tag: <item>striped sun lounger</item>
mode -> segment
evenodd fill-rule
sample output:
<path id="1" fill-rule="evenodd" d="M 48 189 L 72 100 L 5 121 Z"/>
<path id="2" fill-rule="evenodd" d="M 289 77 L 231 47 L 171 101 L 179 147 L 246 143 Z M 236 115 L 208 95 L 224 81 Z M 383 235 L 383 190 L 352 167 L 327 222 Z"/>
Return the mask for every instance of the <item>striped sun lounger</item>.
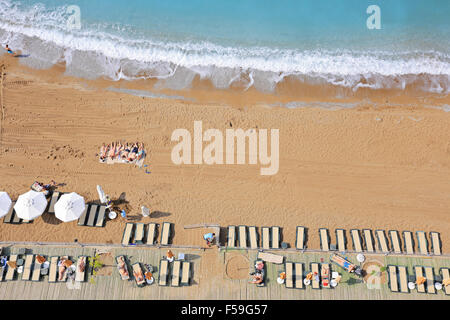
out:
<path id="1" fill-rule="evenodd" d="M 343 252 L 347 251 L 346 250 L 346 241 L 345 230 L 343 229 L 337 229 L 336 232 L 337 245 L 338 251 Z"/>
<path id="2" fill-rule="evenodd" d="M 94 227 L 95 220 L 96 218 L 97 210 L 99 206 L 95 204 L 92 204 L 89 211 L 88 215 L 88 219 L 86 225 L 92 227 Z"/>
<path id="3" fill-rule="evenodd" d="M 262 245 L 263 249 L 270 249 L 270 228 L 268 227 L 263 227 L 262 230 Z"/>
<path id="4" fill-rule="evenodd" d="M 154 223 L 149 223 L 148 226 L 146 241 L 146 244 L 151 245 L 155 244 L 156 232 L 156 224 Z"/>
<path id="5" fill-rule="evenodd" d="M 161 232 L 161 237 L 160 244 L 163 245 L 169 245 L 171 230 L 171 223 L 165 222 L 164 221 Z"/>
<path id="6" fill-rule="evenodd" d="M 57 281 L 58 269 L 58 263 L 59 257 L 57 256 L 51 256 L 49 262 L 50 262 L 49 271 L 49 275 L 48 282 L 53 283 L 54 283 Z"/>
<path id="7" fill-rule="evenodd" d="M 14 277 L 16 273 L 16 269 L 8 266 L 7 269 L 5 279 L 6 281 L 10 281 L 14 280 Z M 10 256 L 9 261 L 13 263 L 17 261 L 18 255 L 14 255 L 16 254 Z"/>
<path id="8" fill-rule="evenodd" d="M 85 282 L 86 278 L 87 259 L 87 257 L 85 256 L 80 256 L 77 261 L 75 281 L 80 282 Z M 81 268 L 79 267 L 83 264 L 84 264 L 84 268 Z M 80 270 L 82 269 L 82 271 Z"/>
<path id="9" fill-rule="evenodd" d="M 412 234 L 412 232 L 408 231 L 404 231 L 403 233 L 404 247 L 407 254 L 414 254 L 414 242 Z"/>
<path id="10" fill-rule="evenodd" d="M 440 270 L 442 277 L 442 282 L 450 280 L 450 273 L 449 268 L 441 268 Z M 443 289 L 446 295 L 450 295 L 450 284 L 446 286 L 445 285 Z"/>
<path id="11" fill-rule="evenodd" d="M 430 236 L 431 244 L 432 251 L 434 255 L 440 255 L 442 254 L 441 249 L 441 242 L 439 233 L 435 232 L 430 232 Z"/>
<path id="12" fill-rule="evenodd" d="M 315 289 L 320 289 L 320 279 L 319 264 L 317 263 L 311 263 L 310 265 L 311 271 L 315 274 L 319 275 L 319 280 L 318 282 L 315 275 L 314 274 L 312 281 L 312 288 Z"/>
<path id="13" fill-rule="evenodd" d="M 425 272 L 425 276 L 427 280 L 427 284 L 426 289 L 427 289 L 427 293 L 434 294 L 436 293 L 436 290 L 434 282 L 434 272 L 433 267 L 432 267 L 426 266 L 428 267 L 424 267 Z"/>
<path id="14" fill-rule="evenodd" d="M 295 288 L 299 289 L 303 289 L 304 288 L 303 279 L 303 264 L 301 263 L 296 263 L 294 264 L 295 268 Z"/>
<path id="15" fill-rule="evenodd" d="M 304 250 L 305 248 L 305 227 L 301 226 L 297 226 L 296 231 L 296 249 L 300 250 Z"/>
<path id="16" fill-rule="evenodd" d="M 50 200 L 48 209 L 48 213 L 54 214 L 55 212 L 55 211 L 54 207 L 56 203 L 62 194 L 60 192 L 54 191 L 56 192 L 53 192 Z"/>
<path id="17" fill-rule="evenodd" d="M 127 223 L 124 230 L 122 241 L 122 245 L 125 246 L 130 244 L 131 239 L 134 227 L 134 224 L 132 223 Z"/>
<path id="18" fill-rule="evenodd" d="M 408 279 L 407 268 L 404 266 L 398 266 L 399 277 L 400 291 L 400 292 L 405 293 L 409 293 L 408 283 Z"/>
<path id="19" fill-rule="evenodd" d="M 419 266 L 415 266 L 414 269 L 416 278 L 416 282 L 420 277 L 424 277 L 423 267 Z M 416 285 L 417 291 L 420 293 L 426 293 L 425 288 L 425 284 L 419 284 L 421 285 Z"/>
<path id="20" fill-rule="evenodd" d="M 38 262 L 37 258 L 37 254 L 34 259 L 34 263 L 33 267 L 32 276 L 31 280 L 34 281 L 40 281 L 41 272 L 41 268 L 42 264 Z"/>
<path id="21" fill-rule="evenodd" d="M 251 249 L 257 249 L 258 247 L 258 240 L 257 231 L 255 226 L 250 226 L 248 229 L 249 234 L 250 246 Z"/>
<path id="22" fill-rule="evenodd" d="M 418 246 L 420 254 L 424 255 L 428 255 L 428 241 L 427 241 L 425 232 L 421 231 L 417 231 L 416 234 L 418 241 Z"/>
<path id="23" fill-rule="evenodd" d="M 356 252 L 362 252 L 363 250 L 361 238 L 360 234 L 360 230 L 356 229 L 352 229 L 351 231 L 350 229 L 351 237 L 352 235 L 353 248 Z"/>
<path id="24" fill-rule="evenodd" d="M 238 243 L 240 248 L 247 248 L 247 233 L 246 226 L 242 226 L 242 225 L 238 227 Z"/>
<path id="25" fill-rule="evenodd" d="M 190 284 L 191 270 L 191 263 L 186 261 L 184 261 L 182 265 L 182 272 L 181 285 L 184 286 L 189 286 Z"/>
<path id="26" fill-rule="evenodd" d="M 231 248 L 237 247 L 236 246 L 236 226 L 229 226 L 228 229 L 228 233 L 227 246 Z"/>
<path id="27" fill-rule="evenodd" d="M 133 243 L 138 244 L 143 244 L 144 236 L 144 226 L 146 226 L 142 223 L 137 223 L 135 228 L 135 232 L 134 239 Z"/>
<path id="28" fill-rule="evenodd" d="M 83 212 L 78 220 L 78 225 L 81 226 L 85 226 L 87 222 L 88 213 L 90 209 L 90 205 L 86 204 Z"/>
<path id="29" fill-rule="evenodd" d="M 294 288 L 294 276 L 293 278 L 294 267 L 292 262 L 286 262 L 285 265 L 285 271 L 286 275 L 285 284 L 286 288 Z"/>
<path id="30" fill-rule="evenodd" d="M 163 258 L 160 262 L 159 275 L 159 285 L 162 286 L 167 286 L 168 284 L 167 282 L 168 278 L 169 268 L 169 264 L 168 260 L 164 259 Z"/>
<path id="31" fill-rule="evenodd" d="M 5 216 L 3 222 L 6 223 L 12 223 L 13 217 L 15 212 L 14 210 L 14 206 L 16 202 L 14 201 L 12 201 L 11 206 L 8 212 Z"/>
<path id="32" fill-rule="evenodd" d="M 324 251 L 329 251 L 330 249 L 329 244 L 329 240 L 328 229 L 324 228 L 320 228 L 319 230 L 320 242 L 321 250 Z"/>
<path id="33" fill-rule="evenodd" d="M 397 271 L 397 267 L 392 265 L 388 265 L 389 284 L 389 287 L 392 292 L 399 292 L 398 282 Z"/>
<path id="34" fill-rule="evenodd" d="M 390 251 L 389 248 L 388 242 L 384 230 L 376 230 L 376 235 L 377 237 L 379 250 L 384 253 L 388 253 Z"/>
<path id="35" fill-rule="evenodd" d="M 105 218 L 106 214 L 106 206 L 102 205 L 99 208 L 99 209 L 96 222 L 95 225 L 95 227 L 104 227 Z"/>
<path id="36" fill-rule="evenodd" d="M 180 285 L 180 281 L 181 265 L 181 261 L 177 260 L 173 263 L 172 275 L 171 280 L 171 286 L 175 287 L 179 287 Z"/>
<path id="37" fill-rule="evenodd" d="M 391 241 L 392 248 L 394 252 L 395 253 L 402 253 L 400 240 L 399 236 L 398 231 L 394 230 L 390 230 L 389 232 L 389 236 Z"/>
<path id="38" fill-rule="evenodd" d="M 271 248 L 275 249 L 279 249 L 280 247 L 280 227 L 276 226 L 273 226 L 271 229 Z"/>
<path id="39" fill-rule="evenodd" d="M 369 229 L 363 229 L 363 233 L 365 242 L 366 250 L 368 252 L 375 252 L 375 249 L 373 244 L 373 240 L 372 231 Z"/>
<path id="40" fill-rule="evenodd" d="M 31 268 L 33 263 L 34 257 L 33 253 L 28 255 L 26 255 L 25 262 L 22 274 L 22 280 L 28 281 L 29 279 L 30 281 L 31 271 L 32 271 Z"/>

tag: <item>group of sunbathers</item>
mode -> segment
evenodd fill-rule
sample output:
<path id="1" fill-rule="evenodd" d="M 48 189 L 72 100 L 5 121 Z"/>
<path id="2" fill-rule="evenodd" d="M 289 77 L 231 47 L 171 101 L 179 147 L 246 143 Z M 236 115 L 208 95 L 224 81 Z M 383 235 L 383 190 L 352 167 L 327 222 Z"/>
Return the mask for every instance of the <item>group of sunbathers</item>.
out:
<path id="1" fill-rule="evenodd" d="M 99 158 L 101 162 L 105 162 L 108 160 L 117 160 L 121 161 L 125 163 L 130 163 L 141 160 L 145 156 L 145 152 L 143 143 L 126 143 L 122 144 L 121 142 L 113 142 L 107 145 L 103 144 L 100 150 Z"/>

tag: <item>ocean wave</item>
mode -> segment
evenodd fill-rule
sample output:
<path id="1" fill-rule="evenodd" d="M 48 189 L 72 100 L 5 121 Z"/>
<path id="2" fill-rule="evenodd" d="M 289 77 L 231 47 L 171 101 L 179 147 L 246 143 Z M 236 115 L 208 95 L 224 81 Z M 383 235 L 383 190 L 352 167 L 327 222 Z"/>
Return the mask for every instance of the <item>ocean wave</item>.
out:
<path id="1" fill-rule="evenodd" d="M 398 52 L 385 51 L 331 50 L 307 50 L 263 47 L 223 46 L 219 44 L 204 41 L 194 42 L 184 42 L 164 41 L 146 38 L 131 32 L 135 37 L 125 37 L 122 32 L 126 27 L 94 24 L 84 27 L 80 30 L 72 30 L 67 25 L 68 14 L 65 6 L 49 9 L 42 5 L 24 6 L 19 2 L 0 0 L 0 41 L 31 55 L 22 62 L 37 68 L 47 68 L 56 63 L 65 63 L 67 74 L 92 79 L 100 77 L 112 80 L 159 79 L 158 86 L 174 89 L 182 89 L 190 86 L 194 78 L 209 79 L 217 88 L 224 89 L 236 83 L 240 84 L 246 89 L 253 87 L 262 91 L 273 91 L 279 83 L 289 76 L 303 82 L 316 83 L 325 83 L 357 90 L 361 88 L 384 89 L 388 88 L 403 89 L 413 84 L 425 91 L 448 94 L 450 87 L 450 54 L 431 50 L 424 51 L 418 50 Z"/>

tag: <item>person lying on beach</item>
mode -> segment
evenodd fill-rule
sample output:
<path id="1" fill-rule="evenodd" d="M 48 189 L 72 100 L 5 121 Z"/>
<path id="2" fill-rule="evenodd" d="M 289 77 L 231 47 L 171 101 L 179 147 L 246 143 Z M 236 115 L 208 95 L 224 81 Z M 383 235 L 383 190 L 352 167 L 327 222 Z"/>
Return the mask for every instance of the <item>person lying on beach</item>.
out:
<path id="1" fill-rule="evenodd" d="M 135 278 L 138 283 L 143 281 L 144 279 L 144 278 L 143 274 L 141 270 L 139 270 L 139 272 L 134 271 L 133 274 Z"/>
<path id="2" fill-rule="evenodd" d="M 121 276 L 125 277 L 129 276 L 128 270 L 127 270 L 124 258 L 120 256 L 118 264 L 119 272 L 121 275 Z"/>
<path id="3" fill-rule="evenodd" d="M 127 159 L 128 162 L 131 162 L 135 160 L 136 159 L 139 148 L 137 144 L 138 143 L 135 143 L 132 148 L 130 153 Z"/>
<path id="4" fill-rule="evenodd" d="M 59 275 L 58 280 L 61 281 L 63 280 L 64 274 L 66 270 L 66 266 L 65 264 L 67 260 L 68 259 L 62 258 L 58 263 L 59 271 Z"/>
<path id="5" fill-rule="evenodd" d="M 85 265 L 86 267 L 85 260 L 86 259 L 82 259 L 78 268 L 79 273 L 80 272 L 84 272 L 85 270 Z"/>
<path id="6" fill-rule="evenodd" d="M 105 161 L 107 157 L 107 153 L 109 145 L 108 144 L 108 148 L 103 142 L 101 149 L 100 150 L 100 155 L 99 157 L 101 161 Z"/>
<path id="7" fill-rule="evenodd" d="M 250 280 L 249 283 L 255 284 L 259 284 L 263 282 L 263 275 L 258 273 L 254 275 L 253 274 L 253 278 L 251 282 Z"/>
<path id="8" fill-rule="evenodd" d="M 7 52 L 8 53 L 14 55 L 16 55 L 16 53 L 12 51 L 8 45 L 7 43 L 5 49 Z"/>
<path id="9" fill-rule="evenodd" d="M 145 154 L 144 147 L 143 143 L 140 143 L 136 159 L 138 161 L 142 159 L 142 158 Z"/>
<path id="10" fill-rule="evenodd" d="M 114 159 L 116 154 L 116 144 L 117 143 L 113 142 L 110 147 L 109 149 L 108 156 L 110 159 Z"/>

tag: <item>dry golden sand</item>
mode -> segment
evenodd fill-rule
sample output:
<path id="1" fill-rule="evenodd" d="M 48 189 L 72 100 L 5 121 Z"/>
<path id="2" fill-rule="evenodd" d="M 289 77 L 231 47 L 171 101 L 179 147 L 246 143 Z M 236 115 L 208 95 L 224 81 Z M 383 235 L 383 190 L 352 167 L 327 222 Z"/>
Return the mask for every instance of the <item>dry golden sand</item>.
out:
<path id="1" fill-rule="evenodd" d="M 241 100 L 236 106 L 191 104 L 169 100 L 144 98 L 102 90 L 93 84 L 62 76 L 59 69 L 36 71 L 17 65 L 17 58 L 2 57 L 7 69 L 3 91 L 4 111 L 1 134 L 0 167 L 0 190 L 5 190 L 14 198 L 27 191 L 34 180 L 47 182 L 51 179 L 63 184 L 60 191 L 75 191 L 90 200 L 97 199 L 96 185 L 100 184 L 113 199 L 125 192 L 131 215 L 138 215 L 141 205 L 146 205 L 157 213 L 141 222 L 171 222 L 175 224 L 174 244 L 203 245 L 202 230 L 185 230 L 183 226 L 198 223 L 229 225 L 282 226 L 284 240 L 294 246 L 296 225 L 309 227 L 308 248 L 319 248 L 318 227 L 330 228 L 333 243 L 335 228 L 357 228 L 436 231 L 441 233 L 444 253 L 450 251 L 450 113 L 423 107 L 403 96 L 409 107 L 364 107 L 333 111 L 314 108 L 287 109 L 243 105 Z M 280 128 L 280 170 L 276 176 L 260 176 L 259 165 L 209 166 L 205 165 L 175 166 L 169 157 L 174 144 L 169 138 L 175 128 L 192 129 L 194 120 L 202 120 L 204 129 L 213 128 L 224 130 L 232 124 L 233 128 Z M 76 222 L 65 224 L 51 224 L 44 216 L 28 225 L 8 225 L 0 223 L 0 240 L 70 242 L 76 238 L 79 242 L 120 243 L 125 220 L 108 221 L 105 228 L 77 227 Z M 99 163 L 96 155 L 101 144 L 115 140 L 143 141 L 150 153 L 146 161 L 152 174 L 129 165 L 107 165 Z M 448 97 L 440 97 L 440 101 L 449 103 Z"/>

